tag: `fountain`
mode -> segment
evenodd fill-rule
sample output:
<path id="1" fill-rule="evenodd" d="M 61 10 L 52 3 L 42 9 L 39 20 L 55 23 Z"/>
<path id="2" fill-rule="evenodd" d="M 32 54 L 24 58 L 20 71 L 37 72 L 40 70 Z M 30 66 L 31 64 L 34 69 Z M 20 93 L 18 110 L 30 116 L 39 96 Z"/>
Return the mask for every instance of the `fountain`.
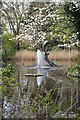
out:
<path id="1" fill-rule="evenodd" d="M 43 52 L 44 51 L 42 51 L 38 49 L 37 52 L 36 58 L 37 66 L 37 74 L 43 74 L 43 76 L 38 76 L 37 79 L 37 84 L 39 88 L 40 86 L 45 79 L 45 77 L 47 74 L 46 75 L 46 70 L 43 69 L 43 66 L 45 66 L 45 56 Z"/>
<path id="2" fill-rule="evenodd" d="M 37 64 L 38 66 L 42 66 L 45 65 L 45 60 L 44 53 L 38 49 L 37 52 L 37 58 L 36 56 Z"/>
<path id="3" fill-rule="evenodd" d="M 51 44 L 50 41 L 45 41 L 43 45 L 40 49 L 37 50 L 36 58 L 36 62 L 37 66 L 32 69 L 36 69 L 36 73 L 34 74 L 32 74 L 28 73 L 30 74 L 25 74 L 25 76 L 30 77 L 36 77 L 37 79 L 37 85 L 40 86 L 41 85 L 44 80 L 45 82 L 45 80 L 48 76 L 48 71 L 52 70 L 50 69 L 55 70 L 53 69 L 57 66 L 53 61 L 49 60 L 47 52 L 46 47 L 48 44 Z M 49 64 L 50 65 L 45 65 L 45 61 Z"/>

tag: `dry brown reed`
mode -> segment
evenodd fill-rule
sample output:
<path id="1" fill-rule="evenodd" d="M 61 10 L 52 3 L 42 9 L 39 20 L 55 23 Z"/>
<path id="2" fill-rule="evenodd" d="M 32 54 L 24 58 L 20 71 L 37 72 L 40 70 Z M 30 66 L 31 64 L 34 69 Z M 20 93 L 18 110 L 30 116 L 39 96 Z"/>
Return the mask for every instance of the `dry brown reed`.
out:
<path id="1" fill-rule="evenodd" d="M 64 51 L 54 51 L 50 53 L 49 57 L 51 60 L 60 61 L 66 61 L 77 58 L 78 54 L 78 52 L 79 51 L 75 50 L 70 51 L 72 52 L 68 51 L 62 50 Z"/>
<path id="2" fill-rule="evenodd" d="M 14 59 L 19 60 L 35 60 L 36 58 L 36 53 L 32 51 L 31 51 L 23 50 L 25 51 L 20 51 L 16 52 L 15 57 L 14 55 Z"/>
<path id="3" fill-rule="evenodd" d="M 73 59 L 77 57 L 78 56 L 78 52 L 79 51 L 75 50 L 70 51 L 72 52 L 68 51 L 62 50 L 64 51 L 51 51 L 49 55 L 49 59 L 57 61 L 63 61 L 61 60 L 66 61 L 71 60 L 71 57 Z M 19 60 L 36 60 L 36 52 L 30 51 L 24 50 L 26 51 L 19 51 L 15 54 L 14 59 Z"/>

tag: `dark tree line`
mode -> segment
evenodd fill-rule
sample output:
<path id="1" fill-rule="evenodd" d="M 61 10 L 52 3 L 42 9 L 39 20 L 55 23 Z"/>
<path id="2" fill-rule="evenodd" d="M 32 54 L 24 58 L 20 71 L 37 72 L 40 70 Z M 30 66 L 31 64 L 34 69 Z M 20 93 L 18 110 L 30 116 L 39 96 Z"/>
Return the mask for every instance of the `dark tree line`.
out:
<path id="1" fill-rule="evenodd" d="M 64 8 L 65 12 L 70 19 L 69 19 L 73 24 L 74 26 L 72 27 L 75 27 L 75 30 L 77 34 L 79 40 L 80 42 L 80 5 L 79 7 L 80 2 L 75 3 L 71 2 L 67 2 L 66 4 L 65 2 Z"/>

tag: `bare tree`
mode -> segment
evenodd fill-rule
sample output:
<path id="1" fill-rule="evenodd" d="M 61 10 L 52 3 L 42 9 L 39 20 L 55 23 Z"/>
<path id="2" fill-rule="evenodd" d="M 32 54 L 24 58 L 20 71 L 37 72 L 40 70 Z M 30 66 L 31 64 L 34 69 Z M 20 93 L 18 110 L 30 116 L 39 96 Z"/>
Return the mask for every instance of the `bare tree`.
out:
<path id="1" fill-rule="evenodd" d="M 17 34 L 18 36 L 20 34 L 21 24 L 24 26 L 26 24 L 27 20 L 27 15 L 28 3 L 27 5 L 23 2 L 3 2 L 2 15 L 2 23 L 5 24 L 7 30 L 11 31 L 11 32 L 15 38 Z M 19 40 L 18 42 L 18 47 L 17 45 L 19 51 Z"/>
<path id="2" fill-rule="evenodd" d="M 20 3 L 16 2 L 17 3 L 11 2 L 7 2 L 9 3 L 3 2 L 2 16 L 4 17 L 10 30 L 12 31 L 14 35 L 19 35 L 20 29 L 20 24 L 24 22 L 24 19 L 27 19 L 26 13 L 27 7 L 23 2 L 18 2 Z"/>

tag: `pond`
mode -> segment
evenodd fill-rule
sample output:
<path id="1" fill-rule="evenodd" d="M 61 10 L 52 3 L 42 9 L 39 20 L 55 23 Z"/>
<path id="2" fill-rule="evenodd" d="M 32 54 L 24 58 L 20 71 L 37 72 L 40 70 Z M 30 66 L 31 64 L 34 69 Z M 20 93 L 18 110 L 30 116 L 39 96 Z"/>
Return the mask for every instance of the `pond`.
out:
<path id="1" fill-rule="evenodd" d="M 50 67 L 49 65 L 41 66 L 36 66 L 36 62 L 34 61 L 9 61 L 9 63 L 11 63 L 14 65 L 16 77 L 16 84 L 10 97 L 8 92 L 3 98 L 2 103 L 2 117 L 5 118 L 27 118 L 44 117 L 44 116 L 54 118 L 62 118 L 60 117 L 67 118 L 76 118 L 77 110 L 79 103 L 79 83 L 77 78 L 74 79 L 76 80 L 71 80 L 68 78 L 67 77 L 65 71 L 65 66 L 69 65 L 71 63 L 64 62 L 60 63 L 57 62 L 58 65 L 62 64 L 61 65 L 63 66 L 55 67 Z M 50 95 L 48 101 L 47 98 L 47 93 L 51 94 Z M 28 76 L 29 74 L 32 75 L 30 74 L 35 75 L 33 76 Z M 48 103 L 49 103 L 52 105 L 48 107 Z M 43 98 L 47 99 L 43 102 L 43 99 Z M 40 76 L 35 76 L 36 75 L 42 75 Z M 52 106 L 53 106 L 53 108 L 49 108 Z M 42 102 L 44 103 L 42 105 L 41 102 Z M 54 102 L 52 103 L 52 99 Z M 35 107 L 36 105 L 36 109 Z M 44 112 L 45 110 L 45 114 Z"/>

